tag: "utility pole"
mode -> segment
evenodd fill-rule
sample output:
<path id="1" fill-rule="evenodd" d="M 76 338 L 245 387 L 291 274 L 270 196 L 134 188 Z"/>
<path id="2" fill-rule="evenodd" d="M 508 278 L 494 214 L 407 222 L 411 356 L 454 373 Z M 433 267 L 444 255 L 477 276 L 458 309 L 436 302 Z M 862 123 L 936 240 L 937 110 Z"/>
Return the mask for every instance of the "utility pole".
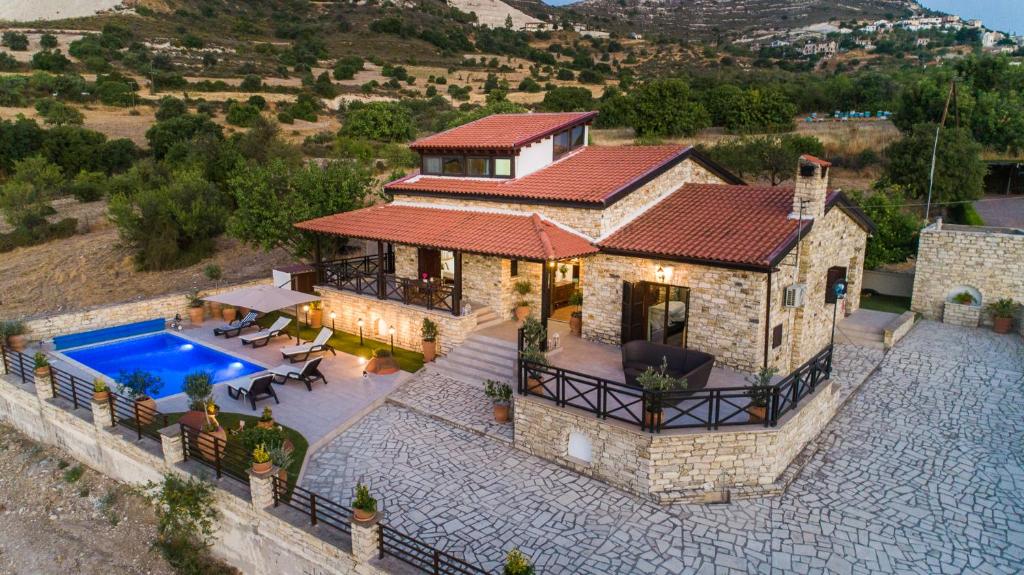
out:
<path id="1" fill-rule="evenodd" d="M 957 96 L 956 78 L 955 75 L 951 82 L 950 90 L 948 94 L 941 120 L 936 129 L 935 139 L 934 139 L 929 178 L 929 182 L 926 206 L 925 223 L 929 221 L 935 170 L 936 166 L 937 148 L 939 140 L 940 132 L 946 121 L 948 114 L 951 101 L 954 105 L 955 123 L 956 128 L 959 129 L 959 114 Z"/>

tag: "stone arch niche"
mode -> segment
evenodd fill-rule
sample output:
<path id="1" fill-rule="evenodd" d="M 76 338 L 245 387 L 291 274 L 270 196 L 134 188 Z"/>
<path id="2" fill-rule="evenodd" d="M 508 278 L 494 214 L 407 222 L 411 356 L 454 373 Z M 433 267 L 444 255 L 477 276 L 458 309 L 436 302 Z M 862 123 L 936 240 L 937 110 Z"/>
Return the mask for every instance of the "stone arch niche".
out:
<path id="1" fill-rule="evenodd" d="M 982 305 L 982 293 L 976 288 L 966 284 L 964 285 L 959 285 L 951 289 L 947 294 L 945 300 L 947 302 L 952 302 L 954 297 L 961 293 L 966 292 L 972 295 L 975 301 L 975 305 L 980 306 Z"/>

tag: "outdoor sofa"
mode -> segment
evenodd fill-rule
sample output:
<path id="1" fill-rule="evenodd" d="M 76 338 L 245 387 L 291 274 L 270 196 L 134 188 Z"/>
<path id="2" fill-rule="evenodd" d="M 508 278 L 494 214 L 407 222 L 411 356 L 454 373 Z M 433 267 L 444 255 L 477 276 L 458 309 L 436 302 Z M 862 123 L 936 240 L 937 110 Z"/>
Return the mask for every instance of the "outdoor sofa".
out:
<path id="1" fill-rule="evenodd" d="M 669 375 L 678 378 L 686 378 L 687 382 L 686 391 L 696 391 L 706 387 L 715 359 L 713 355 L 700 351 L 638 340 L 622 344 L 621 350 L 623 371 L 627 385 L 638 388 L 637 378 L 649 367 L 657 369 L 661 366 L 663 359 L 667 360 Z"/>

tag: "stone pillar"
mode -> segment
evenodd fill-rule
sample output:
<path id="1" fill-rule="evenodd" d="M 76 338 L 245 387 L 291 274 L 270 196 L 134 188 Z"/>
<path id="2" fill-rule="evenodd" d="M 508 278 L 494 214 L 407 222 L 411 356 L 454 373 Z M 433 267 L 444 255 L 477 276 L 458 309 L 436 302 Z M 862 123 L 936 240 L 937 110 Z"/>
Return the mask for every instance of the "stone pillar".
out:
<path id="1" fill-rule="evenodd" d="M 377 558 L 380 556 L 380 538 L 379 513 L 375 513 L 373 518 L 367 521 L 358 521 L 353 517 L 351 523 L 351 532 L 352 554 L 356 561 L 365 563 Z"/>
<path id="2" fill-rule="evenodd" d="M 100 429 L 111 426 L 112 419 L 111 406 L 109 399 L 100 400 L 98 401 L 94 399 L 91 401 L 93 421 L 94 426 Z"/>
<path id="3" fill-rule="evenodd" d="M 176 425 L 170 425 L 160 430 L 161 442 L 165 465 L 172 466 L 184 460 L 182 439 L 180 426 Z"/>
<path id="4" fill-rule="evenodd" d="M 51 372 L 48 367 L 44 372 L 36 371 L 34 380 L 36 393 L 40 400 L 47 400 L 54 397 Z"/>
<path id="5" fill-rule="evenodd" d="M 274 465 L 268 472 L 262 473 L 254 473 L 251 468 L 248 470 L 250 487 L 251 503 L 254 510 L 261 511 L 273 505 L 274 503 L 274 483 L 273 478 L 279 475 L 280 468 Z"/>

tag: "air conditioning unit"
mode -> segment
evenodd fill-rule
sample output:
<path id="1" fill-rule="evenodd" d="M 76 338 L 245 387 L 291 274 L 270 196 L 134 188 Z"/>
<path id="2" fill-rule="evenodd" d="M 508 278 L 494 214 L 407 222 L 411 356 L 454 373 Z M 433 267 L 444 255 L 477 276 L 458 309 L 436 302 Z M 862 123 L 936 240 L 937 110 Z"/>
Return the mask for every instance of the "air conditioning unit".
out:
<path id="1" fill-rule="evenodd" d="M 787 286 L 784 291 L 784 306 L 788 308 L 796 308 L 803 307 L 806 293 L 806 284 L 792 284 L 794 285 Z"/>

